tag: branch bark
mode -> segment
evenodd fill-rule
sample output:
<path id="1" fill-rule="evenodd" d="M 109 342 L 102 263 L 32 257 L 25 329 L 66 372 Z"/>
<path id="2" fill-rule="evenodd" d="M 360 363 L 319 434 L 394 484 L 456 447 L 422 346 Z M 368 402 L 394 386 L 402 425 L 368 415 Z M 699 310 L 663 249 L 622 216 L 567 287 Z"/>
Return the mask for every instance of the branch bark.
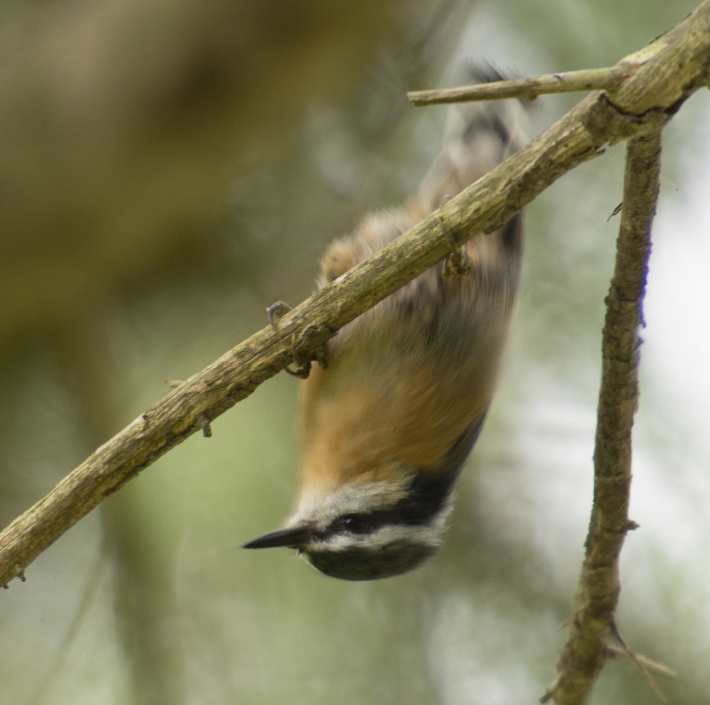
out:
<path id="1" fill-rule="evenodd" d="M 606 145 L 659 130 L 693 92 L 710 81 L 710 0 L 706 0 L 689 17 L 645 49 L 621 61 L 634 65 L 634 72 L 613 93 L 594 92 L 539 137 L 400 238 L 292 310 L 278 322 L 277 330 L 268 327 L 246 340 L 151 407 L 64 478 L 48 495 L 20 516 L 0 534 L 0 586 L 18 576 L 46 548 L 109 495 L 193 432 L 209 428 L 210 421 L 253 392 L 256 387 L 291 363 L 293 346 L 301 357 L 311 356 L 342 326 L 445 257 L 452 247 L 452 238 L 459 245 L 482 232 L 493 232 L 570 168 L 602 154 Z"/>
<path id="2" fill-rule="evenodd" d="M 614 276 L 606 302 L 607 310 L 602 343 L 602 373 L 594 461 L 595 471 L 594 498 L 584 560 L 577 595 L 577 609 L 558 665 L 559 679 L 554 689 L 543 697 L 543 702 L 554 696 L 555 705 L 579 705 L 585 701 L 608 656 L 606 638 L 615 631 L 612 627 L 620 590 L 619 573 L 619 555 L 627 532 L 637 526 L 628 519 L 632 454 L 631 439 L 634 417 L 638 403 L 639 328 L 643 322 L 642 306 L 651 244 L 650 234 L 659 188 L 661 134 L 659 130 L 628 141 L 623 205 Z"/>

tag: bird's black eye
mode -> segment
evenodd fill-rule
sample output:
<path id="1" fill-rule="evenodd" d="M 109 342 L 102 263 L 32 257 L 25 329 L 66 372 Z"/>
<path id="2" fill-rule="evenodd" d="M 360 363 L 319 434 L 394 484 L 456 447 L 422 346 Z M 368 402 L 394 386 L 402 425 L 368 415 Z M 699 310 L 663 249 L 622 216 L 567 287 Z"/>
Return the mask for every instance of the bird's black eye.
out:
<path id="1" fill-rule="evenodd" d="M 361 515 L 353 514 L 350 514 L 340 517 L 331 524 L 331 530 L 338 532 L 339 531 L 346 531 L 350 533 L 357 534 L 367 533 L 370 529 L 369 525 L 365 518 Z"/>

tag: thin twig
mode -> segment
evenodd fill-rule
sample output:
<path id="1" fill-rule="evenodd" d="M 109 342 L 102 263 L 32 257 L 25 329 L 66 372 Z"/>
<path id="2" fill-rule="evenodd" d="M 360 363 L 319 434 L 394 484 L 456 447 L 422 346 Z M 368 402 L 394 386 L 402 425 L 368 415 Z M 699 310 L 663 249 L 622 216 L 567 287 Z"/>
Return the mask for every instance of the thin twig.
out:
<path id="1" fill-rule="evenodd" d="M 634 651 L 630 649 L 628 645 L 618 629 L 615 620 L 612 620 L 611 629 L 613 635 L 621 646 L 623 651 L 628 659 L 637 667 L 651 688 L 662 702 L 667 703 L 668 698 L 637 655 Z M 609 653 L 609 645 L 607 645 L 607 657 Z"/>
<path id="2" fill-rule="evenodd" d="M 512 79 L 445 89 L 437 89 L 407 92 L 407 99 L 416 106 L 520 97 L 532 99 L 540 95 L 567 92 L 599 90 L 615 90 L 635 70 L 631 64 L 619 64 L 612 67 L 567 72 L 544 75 L 532 78 Z"/>
<path id="3" fill-rule="evenodd" d="M 375 255 L 319 291 L 279 320 L 276 332 L 270 325 L 249 338 L 163 398 L 73 470 L 47 495 L 0 532 L 0 587 L 23 574 L 24 569 L 45 549 L 108 496 L 165 453 L 253 392 L 257 386 L 283 369 L 293 360 L 294 350 L 302 358 L 315 358 L 325 342 L 341 327 L 449 254 L 453 243 L 460 245 L 480 233 L 495 231 L 559 177 L 577 165 L 602 154 L 606 145 L 660 129 L 691 94 L 706 83 L 710 74 L 710 0 L 705 0 L 700 8 L 644 51 L 644 58 L 633 61 L 639 68 L 615 91 L 613 103 L 603 92 L 589 95 L 555 125 L 444 206 L 447 228 L 444 232 L 436 212 Z"/>
<path id="4" fill-rule="evenodd" d="M 660 130 L 630 140 L 627 147 L 623 204 L 614 275 L 607 300 L 607 310 L 602 343 L 602 373 L 594 461 L 594 498 L 584 561 L 577 594 L 577 610 L 570 626 L 569 636 L 558 663 L 558 680 L 552 693 L 556 705 L 580 705 L 585 702 L 592 687 L 608 656 L 606 638 L 614 629 L 614 617 L 620 589 L 618 559 L 627 532 L 636 526 L 629 522 L 628 511 L 631 480 L 631 435 L 638 399 L 639 328 L 643 321 L 642 304 L 645 291 L 651 229 L 659 188 L 661 135 Z"/>
<path id="5" fill-rule="evenodd" d="M 666 665 L 648 658 L 644 655 L 633 652 L 635 659 L 642 668 L 655 673 L 666 678 L 672 679 L 677 677 L 677 673 Z M 607 644 L 606 648 L 608 658 L 619 658 L 634 662 L 630 656 L 628 650 L 618 646 Z"/>

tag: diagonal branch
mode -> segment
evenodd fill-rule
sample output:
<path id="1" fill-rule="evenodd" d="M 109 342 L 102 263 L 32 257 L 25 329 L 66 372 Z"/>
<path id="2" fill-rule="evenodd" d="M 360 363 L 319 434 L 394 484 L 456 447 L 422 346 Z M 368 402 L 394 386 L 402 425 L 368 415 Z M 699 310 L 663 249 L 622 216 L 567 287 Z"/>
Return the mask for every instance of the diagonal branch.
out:
<path id="1" fill-rule="evenodd" d="M 594 498 L 584 561 L 577 594 L 577 609 L 557 667 L 559 675 L 557 685 L 543 697 L 543 702 L 553 697 L 556 705 L 582 705 L 608 656 L 606 637 L 615 631 L 614 617 L 620 589 L 618 560 L 626 533 L 637 526 L 627 518 L 631 480 L 631 434 L 638 401 L 639 327 L 643 324 L 642 304 L 646 284 L 647 268 L 651 245 L 650 234 L 659 188 L 661 134 L 659 130 L 628 141 L 622 216 L 614 275 L 606 302 L 607 310 L 602 343 L 602 372 L 594 462 L 595 471 Z"/>
<path id="2" fill-rule="evenodd" d="M 0 534 L 0 586 L 18 576 L 45 549 L 110 494 L 194 432 L 209 429 L 209 422 L 255 390 L 257 386 L 290 364 L 294 347 L 300 357 L 310 357 L 341 327 L 446 256 L 454 243 L 459 245 L 482 232 L 492 232 L 568 170 L 603 153 L 605 145 L 660 129 L 690 94 L 710 80 L 710 0 L 706 1 L 690 16 L 648 48 L 630 58 L 638 68 L 611 96 L 601 92 L 591 94 L 542 135 L 387 247 L 318 292 L 280 319 L 276 330 L 267 327 L 221 357 L 150 408 L 65 477 L 48 495 L 20 516 Z"/>

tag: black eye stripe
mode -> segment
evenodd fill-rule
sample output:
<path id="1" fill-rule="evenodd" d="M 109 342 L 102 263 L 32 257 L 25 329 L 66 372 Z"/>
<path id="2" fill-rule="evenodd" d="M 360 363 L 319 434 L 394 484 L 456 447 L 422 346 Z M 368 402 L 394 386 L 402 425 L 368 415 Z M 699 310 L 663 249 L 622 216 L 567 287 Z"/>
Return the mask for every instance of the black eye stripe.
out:
<path id="1" fill-rule="evenodd" d="M 400 502 L 390 508 L 368 512 L 347 514 L 339 517 L 332 521 L 321 535 L 323 537 L 344 533 L 355 535 L 373 533 L 382 527 L 388 525 L 408 525 L 421 523 L 424 518 L 418 510 L 413 512 L 408 502 Z"/>
<path id="2" fill-rule="evenodd" d="M 353 513 L 342 516 L 333 521 L 329 526 L 327 532 L 328 534 L 346 532 L 356 534 L 370 533 L 379 524 L 374 519 L 374 513 L 363 513 L 357 514 Z"/>

